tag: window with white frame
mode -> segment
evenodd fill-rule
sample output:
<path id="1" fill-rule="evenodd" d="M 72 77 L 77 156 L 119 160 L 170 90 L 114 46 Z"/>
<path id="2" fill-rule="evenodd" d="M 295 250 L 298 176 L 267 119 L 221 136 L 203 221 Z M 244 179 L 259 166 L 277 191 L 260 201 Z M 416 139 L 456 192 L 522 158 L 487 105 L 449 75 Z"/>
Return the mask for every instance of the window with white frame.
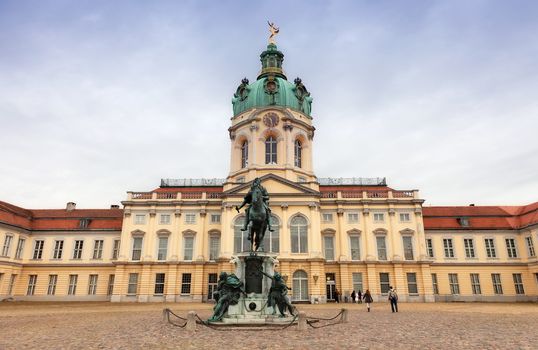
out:
<path id="1" fill-rule="evenodd" d="M 107 295 L 109 296 L 113 295 L 113 292 L 115 280 L 115 276 L 114 274 L 110 274 L 109 276 L 107 290 Z"/>
<path id="2" fill-rule="evenodd" d="M 159 236 L 158 239 L 158 249 L 157 260 L 162 261 L 166 260 L 167 258 L 168 238 L 168 236 Z"/>
<path id="3" fill-rule="evenodd" d="M 171 215 L 169 214 L 160 214 L 159 219 L 159 223 L 162 225 L 166 225 L 170 224 L 171 220 Z"/>
<path id="4" fill-rule="evenodd" d="M 280 220 L 275 216 L 271 214 L 270 220 L 273 231 L 266 230 L 263 240 L 263 248 L 265 252 L 278 253 L 279 251 L 280 226 Z"/>
<path id="5" fill-rule="evenodd" d="M 381 223 L 383 223 L 385 219 L 384 218 L 384 213 L 374 213 L 373 216 L 374 222 Z"/>
<path id="6" fill-rule="evenodd" d="M 532 236 L 526 236 L 525 239 L 527 247 L 529 257 L 534 257 L 536 256 L 534 247 L 533 240 Z"/>
<path id="7" fill-rule="evenodd" d="M 55 240 L 54 244 L 53 255 L 53 259 L 62 259 L 64 243 L 64 240 Z"/>
<path id="8" fill-rule="evenodd" d="M 472 293 L 478 295 L 476 294 L 481 294 L 481 290 L 479 274 L 475 273 L 471 273 L 470 276 L 471 281 Z"/>
<path id="9" fill-rule="evenodd" d="M 47 295 L 55 295 L 56 287 L 57 283 L 58 275 L 54 274 L 53 275 L 49 275 L 49 280 L 47 292 Z"/>
<path id="10" fill-rule="evenodd" d="M 137 261 L 141 259 L 141 257 L 143 238 L 141 237 L 133 237 L 132 257 L 133 262 L 134 261 Z"/>
<path id="11" fill-rule="evenodd" d="M 90 274 L 89 276 L 88 291 L 88 295 L 95 295 L 96 293 L 97 288 L 98 276 L 97 274 Z"/>
<path id="12" fill-rule="evenodd" d="M 505 240 L 506 244 L 507 252 L 509 258 L 517 258 L 517 252 L 516 248 L 515 239 L 511 238 L 506 238 Z"/>
<path id="13" fill-rule="evenodd" d="M 219 256 L 220 246 L 220 236 L 218 235 L 210 235 L 209 242 L 209 260 L 213 261 L 217 260 Z"/>
<path id="14" fill-rule="evenodd" d="M 358 223 L 359 221 L 359 214 L 357 213 L 347 213 L 347 219 L 348 223 L 352 224 L 354 223 Z"/>
<path id="15" fill-rule="evenodd" d="M 322 221 L 325 223 L 331 223 L 333 220 L 333 214 L 331 213 L 322 213 Z"/>
<path id="16" fill-rule="evenodd" d="M 82 258 L 83 246 L 84 241 L 82 240 L 75 240 L 72 259 L 80 259 Z"/>
<path id="17" fill-rule="evenodd" d="M 455 257 L 453 245 L 453 240 L 450 238 L 444 238 L 443 241 L 444 252 L 445 258 L 453 258 Z"/>
<path id="18" fill-rule="evenodd" d="M 498 294 L 499 295 L 503 294 L 503 290 L 501 280 L 501 275 L 497 273 L 492 273 L 494 274 L 491 274 L 492 281 L 494 292 L 494 294 Z"/>
<path id="19" fill-rule="evenodd" d="M 184 253 L 183 260 L 187 261 L 191 261 L 193 260 L 194 246 L 194 236 L 184 236 L 183 243 L 184 241 Z"/>
<path id="20" fill-rule="evenodd" d="M 112 259 L 113 260 L 114 260 L 118 259 L 120 247 L 120 240 L 114 240 L 113 246 Z"/>
<path id="21" fill-rule="evenodd" d="M 277 164 L 277 140 L 272 136 L 270 136 L 266 139 L 265 144 L 265 164 Z"/>
<path id="22" fill-rule="evenodd" d="M 433 258 L 434 258 L 434 252 L 433 243 L 433 239 L 429 238 L 427 238 L 426 241 L 426 248 L 428 257 Z"/>
<path id="23" fill-rule="evenodd" d="M 329 261 L 334 261 L 335 259 L 334 244 L 334 236 L 330 235 L 324 235 L 323 237 L 324 249 L 325 259 Z"/>
<path id="24" fill-rule="evenodd" d="M 413 240 L 411 236 L 403 236 L 402 238 L 403 242 L 404 254 L 404 259 L 407 260 L 413 260 L 414 258 L 413 245 Z"/>
<path id="25" fill-rule="evenodd" d="M 234 222 L 234 253 L 244 252 L 246 251 L 250 251 L 250 242 L 248 239 L 248 231 L 242 231 L 243 226 L 245 218 L 244 216 L 239 216 Z"/>
<path id="26" fill-rule="evenodd" d="M 196 224 L 196 214 L 194 213 L 186 213 L 184 216 L 185 220 L 185 224 Z"/>
<path id="27" fill-rule="evenodd" d="M 211 214 L 210 219 L 211 224 L 220 224 L 221 220 L 221 214 Z"/>
<path id="28" fill-rule="evenodd" d="M 13 239 L 13 236 L 11 235 L 6 235 L 4 241 L 4 243 L 2 251 L 2 256 L 9 256 L 10 249 L 11 247 L 11 243 Z"/>
<path id="29" fill-rule="evenodd" d="M 408 289 L 408 293 L 411 295 L 418 295 L 418 289 L 416 273 L 406 273 Z"/>
<path id="30" fill-rule="evenodd" d="M 95 240 L 94 243 L 93 255 L 92 258 L 95 259 L 102 259 L 102 255 L 104 242 L 103 240 Z"/>
<path id="31" fill-rule="evenodd" d="M 138 273 L 131 273 L 129 274 L 128 287 L 127 294 L 130 295 L 135 295 L 137 294 L 138 284 Z"/>
<path id="32" fill-rule="evenodd" d="M 210 300 L 215 300 L 215 293 L 217 290 L 218 285 L 218 281 L 217 274 L 215 273 L 209 273 L 208 276 L 208 292 L 207 299 Z"/>
<path id="33" fill-rule="evenodd" d="M 432 279 L 432 282 L 433 294 L 438 295 L 439 293 L 437 277 L 437 275 L 436 273 L 432 273 L 431 275 Z"/>
<path id="34" fill-rule="evenodd" d="M 350 242 L 350 252 L 351 260 L 355 261 L 360 260 L 360 236 L 358 235 L 351 235 L 349 236 Z"/>
<path id="35" fill-rule="evenodd" d="M 308 230 L 307 221 L 304 217 L 300 216 L 296 216 L 291 219 L 290 226 L 291 247 L 292 253 L 308 253 Z"/>
<path id="36" fill-rule="evenodd" d="M 165 280 L 165 273 L 156 273 L 154 290 L 154 294 L 156 295 L 160 295 L 164 294 Z"/>
<path id="37" fill-rule="evenodd" d="M 42 259 L 42 256 L 44 244 L 44 240 L 36 240 L 34 244 L 33 260 L 34 259 Z"/>
<path id="38" fill-rule="evenodd" d="M 248 141 L 245 140 L 242 144 L 241 147 L 241 168 L 246 168 L 248 165 Z"/>
<path id="39" fill-rule="evenodd" d="M 299 168 L 302 167 L 302 150 L 303 148 L 300 140 L 295 140 L 294 147 L 294 165 Z"/>
<path id="40" fill-rule="evenodd" d="M 362 273 L 352 273 L 352 276 L 353 290 L 357 292 L 362 291 L 363 291 L 363 278 Z"/>
<path id="41" fill-rule="evenodd" d="M 457 295 L 460 294 L 459 284 L 458 279 L 458 275 L 455 273 L 449 273 L 448 275 L 449 279 L 449 283 L 450 289 L 451 294 Z"/>
<path id="42" fill-rule="evenodd" d="M 474 240 L 470 238 L 465 238 L 464 241 L 464 246 L 465 250 L 466 258 L 475 258 Z"/>
<path id="43" fill-rule="evenodd" d="M 292 278 L 292 301 L 304 301 L 308 300 L 308 277 L 307 273 L 303 270 L 298 270 L 293 273 Z"/>
<path id="44" fill-rule="evenodd" d="M 184 294 L 189 294 L 191 293 L 191 289 L 192 277 L 191 273 L 183 273 L 182 275 L 181 290 L 181 294 L 186 295 Z"/>
<path id="45" fill-rule="evenodd" d="M 10 279 L 8 287 L 8 295 L 10 296 L 12 295 L 13 287 L 14 287 L 17 276 L 16 274 L 12 274 L 10 278 Z"/>
<path id="46" fill-rule="evenodd" d="M 77 284 L 78 280 L 78 275 L 74 274 L 70 274 L 69 276 L 68 295 L 75 295 L 76 293 Z"/>
<path id="47" fill-rule="evenodd" d="M 134 224 L 139 225 L 145 224 L 146 222 L 146 215 L 144 214 L 135 214 L 134 217 Z"/>
<path id="48" fill-rule="evenodd" d="M 37 275 L 29 275 L 29 279 L 27 291 L 27 295 L 32 296 L 30 295 L 34 295 L 37 281 Z"/>
<path id="49" fill-rule="evenodd" d="M 487 258 L 496 258 L 496 251 L 495 246 L 494 239 L 490 238 L 487 238 L 484 240 L 485 244 Z"/>
<path id="50" fill-rule="evenodd" d="M 522 280 L 522 274 L 518 273 L 514 273 L 513 276 L 513 280 L 516 294 L 521 295 L 525 294 L 524 288 Z"/>
<path id="51" fill-rule="evenodd" d="M 400 222 L 409 222 L 411 221 L 410 217 L 410 213 L 400 213 L 399 218 L 400 218 Z"/>
<path id="52" fill-rule="evenodd" d="M 383 236 L 378 235 L 377 237 L 376 235 L 376 242 L 377 246 L 378 260 L 387 260 L 387 255 L 386 238 L 383 234 Z"/>
<path id="53" fill-rule="evenodd" d="M 380 286 L 381 294 L 387 294 L 389 290 L 390 284 L 389 273 L 379 273 Z"/>
<path id="54" fill-rule="evenodd" d="M 23 249 L 24 251 L 25 239 L 23 238 L 19 238 L 17 245 L 15 256 L 15 259 L 22 259 Z"/>

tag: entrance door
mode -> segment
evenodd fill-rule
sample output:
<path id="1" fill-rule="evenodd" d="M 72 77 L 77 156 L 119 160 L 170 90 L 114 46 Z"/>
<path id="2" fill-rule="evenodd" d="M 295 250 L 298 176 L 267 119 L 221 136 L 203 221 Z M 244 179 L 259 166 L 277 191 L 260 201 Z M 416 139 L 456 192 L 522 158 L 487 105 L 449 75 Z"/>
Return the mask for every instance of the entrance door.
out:
<path id="1" fill-rule="evenodd" d="M 326 276 L 326 297 L 328 302 L 335 302 L 336 300 L 336 287 L 335 274 L 333 273 L 327 273 Z"/>

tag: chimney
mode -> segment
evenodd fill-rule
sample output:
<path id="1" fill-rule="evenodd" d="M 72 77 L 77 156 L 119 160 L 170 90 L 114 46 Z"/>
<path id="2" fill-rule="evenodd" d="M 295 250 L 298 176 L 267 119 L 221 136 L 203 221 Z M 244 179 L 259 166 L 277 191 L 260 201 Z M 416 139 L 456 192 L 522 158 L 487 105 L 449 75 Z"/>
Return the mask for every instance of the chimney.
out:
<path id="1" fill-rule="evenodd" d="M 110 209 L 119 209 L 119 205 L 114 205 L 114 204 L 110 206 Z"/>
<path id="2" fill-rule="evenodd" d="M 76 209 L 76 203 L 72 202 L 68 202 L 66 206 L 66 211 L 70 212 Z"/>

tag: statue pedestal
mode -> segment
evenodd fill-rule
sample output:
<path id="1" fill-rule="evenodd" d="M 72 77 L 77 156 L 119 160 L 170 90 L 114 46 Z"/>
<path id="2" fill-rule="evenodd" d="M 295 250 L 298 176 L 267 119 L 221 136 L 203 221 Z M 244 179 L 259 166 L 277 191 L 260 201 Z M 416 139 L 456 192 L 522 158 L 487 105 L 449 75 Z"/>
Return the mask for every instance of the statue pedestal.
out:
<path id="1" fill-rule="evenodd" d="M 269 307 L 267 304 L 269 292 L 271 285 L 271 279 L 265 276 L 259 271 L 260 267 L 266 273 L 272 276 L 275 271 L 275 266 L 278 262 L 276 254 L 261 252 L 245 253 L 238 253 L 232 260 L 235 264 L 235 275 L 243 282 L 246 295 L 242 295 L 236 305 L 230 305 L 227 312 L 222 319 L 222 324 L 267 324 L 290 323 L 294 316 L 279 317 L 280 313 L 276 309 L 276 314 L 273 316 L 273 307 Z"/>

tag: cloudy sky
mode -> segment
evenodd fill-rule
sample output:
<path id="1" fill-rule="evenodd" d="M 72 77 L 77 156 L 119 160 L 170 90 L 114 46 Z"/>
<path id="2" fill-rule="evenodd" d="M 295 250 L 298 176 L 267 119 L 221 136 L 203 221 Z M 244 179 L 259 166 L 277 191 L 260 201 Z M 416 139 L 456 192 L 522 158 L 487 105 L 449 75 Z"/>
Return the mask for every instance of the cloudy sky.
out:
<path id="1" fill-rule="evenodd" d="M 267 18 L 282 28 L 276 42 L 285 55 L 284 67 L 290 79 L 300 76 L 314 98 L 313 113 L 316 129 L 314 163 L 318 177 L 386 177 L 390 186 L 400 189 L 419 189 L 427 205 L 518 205 L 538 201 L 538 2 L 534 1 L 265 1 L 50 1 L 0 0 L 0 199 L 26 208 L 58 208 L 73 200 L 82 208 L 105 207 L 125 199 L 127 190 L 144 191 L 158 187 L 161 178 L 226 177 L 229 170 L 229 141 L 227 131 L 232 114 L 231 97 L 242 77 L 254 80 L 259 70 L 259 54 L 267 44 Z"/>

